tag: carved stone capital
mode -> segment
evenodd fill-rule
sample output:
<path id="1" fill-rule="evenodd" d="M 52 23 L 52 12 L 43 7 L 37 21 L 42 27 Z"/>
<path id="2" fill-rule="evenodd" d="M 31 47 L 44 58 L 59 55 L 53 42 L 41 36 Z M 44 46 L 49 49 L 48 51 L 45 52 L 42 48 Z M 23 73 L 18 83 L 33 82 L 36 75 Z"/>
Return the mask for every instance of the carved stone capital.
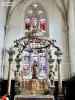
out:
<path id="1" fill-rule="evenodd" d="M 63 53 L 60 51 L 55 51 L 55 54 L 57 57 L 62 55 Z"/>
<path id="2" fill-rule="evenodd" d="M 11 47 L 8 51 L 7 49 L 7 52 L 11 58 L 15 53 L 15 52 Z"/>

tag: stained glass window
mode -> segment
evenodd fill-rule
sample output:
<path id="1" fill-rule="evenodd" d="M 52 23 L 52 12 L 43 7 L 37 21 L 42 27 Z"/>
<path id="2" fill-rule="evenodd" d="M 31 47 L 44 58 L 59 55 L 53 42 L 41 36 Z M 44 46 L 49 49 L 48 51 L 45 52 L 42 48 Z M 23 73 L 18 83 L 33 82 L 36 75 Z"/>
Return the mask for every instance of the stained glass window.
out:
<path id="1" fill-rule="evenodd" d="M 45 17 L 40 17 L 40 29 L 45 30 L 46 30 L 46 21 Z"/>
<path id="2" fill-rule="evenodd" d="M 25 28 L 26 30 L 30 30 L 31 28 L 31 20 L 29 16 L 26 16 L 25 23 Z"/>
<path id="3" fill-rule="evenodd" d="M 39 80 L 40 79 L 45 79 L 47 78 L 46 71 L 47 73 L 47 68 L 46 64 L 47 65 L 46 63 L 47 59 L 46 50 L 45 48 L 39 49 L 35 49 L 38 47 L 44 47 L 44 43 L 43 45 L 39 39 L 37 42 L 37 39 L 35 39 L 29 44 L 28 44 L 30 49 L 31 47 L 33 51 L 33 52 L 30 53 L 25 50 L 23 52 L 22 59 L 23 65 L 23 69 L 22 67 L 23 71 L 23 74 L 25 79 L 29 78 L 28 79 L 32 78 L 33 72 L 33 63 L 36 62 L 38 66 L 36 72 L 37 70 L 36 74 Z M 27 32 L 34 29 L 40 29 L 40 30 L 36 36 L 44 36 L 43 32 L 44 33 L 46 33 L 47 26 L 46 15 L 44 10 L 42 6 L 41 8 L 41 6 L 37 4 L 33 4 L 33 5 L 29 7 L 25 13 L 26 13 L 25 20 L 24 24 L 25 23 L 24 27 L 25 29 L 25 33 L 27 30 Z M 41 30 L 43 31 L 42 35 L 40 34 Z"/>
<path id="4" fill-rule="evenodd" d="M 33 30 L 31 29 L 36 28 L 44 30 L 45 33 L 46 31 L 47 23 L 46 18 L 46 14 L 43 8 L 42 6 L 41 8 L 41 6 L 37 4 L 34 4 L 28 8 L 26 12 L 25 23 L 25 32 L 29 30 Z"/>
<path id="5" fill-rule="evenodd" d="M 31 78 L 30 73 L 30 53 L 28 51 L 24 50 L 22 53 L 22 66 L 23 78 L 26 79 L 30 79 Z"/>
<path id="6" fill-rule="evenodd" d="M 35 14 L 32 18 L 32 26 L 33 30 L 34 28 L 38 28 L 38 18 Z"/>

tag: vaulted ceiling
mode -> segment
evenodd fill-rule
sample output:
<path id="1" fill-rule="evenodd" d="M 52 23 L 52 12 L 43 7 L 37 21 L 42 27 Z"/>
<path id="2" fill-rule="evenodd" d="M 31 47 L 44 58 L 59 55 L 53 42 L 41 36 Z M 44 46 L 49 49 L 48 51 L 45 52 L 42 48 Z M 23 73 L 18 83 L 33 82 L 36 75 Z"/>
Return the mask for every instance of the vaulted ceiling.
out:
<path id="1" fill-rule="evenodd" d="M 32 0 L 8 0 L 6 1 L 9 2 L 14 2 L 14 5 L 12 6 L 8 6 L 7 10 L 6 19 L 6 25 L 7 23 L 10 18 L 12 14 L 15 10 L 15 9 L 21 5 L 22 5 L 23 8 L 27 2 L 28 4 L 28 2 Z M 48 2 L 48 4 L 52 2 L 54 2 L 59 10 L 61 11 L 59 12 L 66 10 L 67 12 L 68 1 L 70 0 L 46 0 L 48 1 L 43 0 L 43 2 Z M 38 0 L 33 0 L 31 1 L 34 2 L 38 2 L 36 1 Z M 38 1 L 40 2 L 39 0 Z M 62 15 L 63 15 L 63 14 L 62 13 Z"/>

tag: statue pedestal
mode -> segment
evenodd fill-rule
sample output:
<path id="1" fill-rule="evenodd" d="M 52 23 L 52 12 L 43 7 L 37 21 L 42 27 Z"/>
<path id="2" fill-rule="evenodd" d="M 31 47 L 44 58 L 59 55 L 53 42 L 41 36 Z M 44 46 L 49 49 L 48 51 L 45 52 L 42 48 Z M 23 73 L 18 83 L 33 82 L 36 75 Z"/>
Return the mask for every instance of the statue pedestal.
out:
<path id="1" fill-rule="evenodd" d="M 64 95 L 58 95 L 58 100 L 64 100 Z"/>
<path id="2" fill-rule="evenodd" d="M 54 95 L 55 86 L 50 86 L 50 94 L 53 95 Z"/>

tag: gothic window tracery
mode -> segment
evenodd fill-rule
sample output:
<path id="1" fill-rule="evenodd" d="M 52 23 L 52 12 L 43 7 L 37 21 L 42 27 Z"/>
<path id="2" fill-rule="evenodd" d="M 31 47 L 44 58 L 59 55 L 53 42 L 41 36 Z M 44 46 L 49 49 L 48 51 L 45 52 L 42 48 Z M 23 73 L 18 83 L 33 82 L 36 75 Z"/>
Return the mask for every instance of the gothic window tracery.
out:
<path id="1" fill-rule="evenodd" d="M 35 28 L 37 28 L 45 31 L 46 33 L 47 23 L 46 18 L 46 14 L 43 8 L 42 6 L 41 8 L 41 6 L 37 4 L 33 4 L 32 6 L 28 7 L 27 12 L 26 10 L 25 23 L 25 31 L 31 30 Z"/>

